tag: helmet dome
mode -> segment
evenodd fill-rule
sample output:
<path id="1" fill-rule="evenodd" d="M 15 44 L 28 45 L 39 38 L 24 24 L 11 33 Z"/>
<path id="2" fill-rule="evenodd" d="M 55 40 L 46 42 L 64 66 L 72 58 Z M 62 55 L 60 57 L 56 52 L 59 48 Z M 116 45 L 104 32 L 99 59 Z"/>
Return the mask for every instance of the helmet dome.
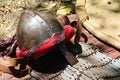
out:
<path id="1" fill-rule="evenodd" d="M 16 35 L 17 35 L 18 44 L 21 50 L 28 49 L 29 49 L 36 46 L 41 43 L 44 42 L 44 41 L 49 39 L 56 34 L 60 33 L 64 30 L 63 29 L 60 24 L 56 19 L 54 15 L 51 13 L 46 11 L 34 12 L 30 11 L 26 11 L 21 14 L 21 15 L 17 29 Z"/>

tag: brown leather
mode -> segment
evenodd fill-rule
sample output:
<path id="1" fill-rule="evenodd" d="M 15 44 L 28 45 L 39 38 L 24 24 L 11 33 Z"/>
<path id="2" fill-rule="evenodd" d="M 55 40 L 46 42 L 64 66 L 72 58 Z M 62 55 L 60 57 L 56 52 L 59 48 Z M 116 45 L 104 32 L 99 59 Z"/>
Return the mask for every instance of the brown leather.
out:
<path id="1" fill-rule="evenodd" d="M 20 59 L 7 57 L 6 56 L 2 58 L 1 56 L 0 61 L 1 59 L 0 64 L 0 70 L 7 73 L 11 74 L 17 77 L 21 77 L 26 75 L 30 72 L 31 68 L 25 63 L 24 59 Z"/>
<path id="2" fill-rule="evenodd" d="M 78 43 L 82 34 L 82 24 L 81 23 L 77 21 L 77 29 L 75 37 L 75 42 L 77 42 Z"/>

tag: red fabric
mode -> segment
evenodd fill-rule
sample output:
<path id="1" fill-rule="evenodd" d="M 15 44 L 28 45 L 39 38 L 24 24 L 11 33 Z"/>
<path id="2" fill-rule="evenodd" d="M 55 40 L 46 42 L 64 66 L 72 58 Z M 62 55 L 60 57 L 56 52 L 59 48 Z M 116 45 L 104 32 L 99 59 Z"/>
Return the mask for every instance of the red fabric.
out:
<path id="1" fill-rule="evenodd" d="M 34 54 L 34 58 L 38 58 L 42 55 L 43 55 L 47 52 L 52 49 L 53 46 L 58 45 L 61 43 L 65 43 L 70 40 L 70 39 L 74 34 L 74 30 L 70 25 L 66 25 L 64 28 L 64 31 L 60 34 L 56 35 L 48 40 L 49 41 L 44 42 L 43 44 L 39 46 L 36 53 L 32 53 Z M 31 50 L 25 50 L 21 52 L 18 52 L 17 55 L 18 58 L 26 56 L 29 52 Z M 63 39 L 63 37 L 64 37 L 64 38 Z M 34 51 L 33 50 L 33 52 L 34 52 Z"/>
<path id="2" fill-rule="evenodd" d="M 58 39 L 59 35 L 57 35 L 55 36 L 46 42 L 38 48 L 38 52 L 35 54 L 34 58 L 38 58 L 39 56 L 43 55 L 43 53 L 47 52 L 51 49 L 54 44 L 54 42 Z"/>
<path id="3" fill-rule="evenodd" d="M 24 57 L 28 51 L 29 50 L 25 50 L 21 52 L 19 52 L 16 54 L 17 58 Z"/>

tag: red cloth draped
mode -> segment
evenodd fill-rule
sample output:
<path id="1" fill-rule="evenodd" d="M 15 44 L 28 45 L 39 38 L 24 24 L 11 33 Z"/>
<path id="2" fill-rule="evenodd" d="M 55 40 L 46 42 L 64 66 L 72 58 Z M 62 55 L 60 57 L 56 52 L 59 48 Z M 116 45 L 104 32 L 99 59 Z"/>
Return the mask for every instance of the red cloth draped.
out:
<path id="1" fill-rule="evenodd" d="M 56 35 L 43 43 L 40 45 L 39 46 L 39 47 L 28 49 L 30 50 L 25 50 L 17 53 L 16 56 L 17 54 L 17 58 L 24 57 L 26 56 L 29 57 L 31 56 L 36 59 L 37 58 L 38 58 L 43 55 L 50 50 L 55 46 L 57 46 L 62 43 L 63 44 L 64 44 L 68 41 L 69 41 L 72 36 L 73 38 L 74 33 L 74 29 L 69 25 L 67 25 L 64 27 L 64 31 L 60 34 Z"/>

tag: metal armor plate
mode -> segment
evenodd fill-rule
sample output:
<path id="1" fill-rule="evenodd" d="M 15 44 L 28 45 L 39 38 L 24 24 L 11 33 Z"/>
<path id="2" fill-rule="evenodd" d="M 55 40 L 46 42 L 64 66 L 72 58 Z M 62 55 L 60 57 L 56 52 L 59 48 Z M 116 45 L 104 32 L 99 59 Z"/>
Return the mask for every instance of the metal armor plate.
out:
<path id="1" fill-rule="evenodd" d="M 54 15 L 51 13 L 43 11 L 39 12 L 26 11 L 22 13 L 20 19 L 17 29 L 17 36 L 18 44 L 21 50 L 28 49 L 33 47 L 39 44 L 40 44 L 46 40 L 50 38 L 56 34 L 61 33 L 63 29 L 60 24 L 56 19 Z"/>

